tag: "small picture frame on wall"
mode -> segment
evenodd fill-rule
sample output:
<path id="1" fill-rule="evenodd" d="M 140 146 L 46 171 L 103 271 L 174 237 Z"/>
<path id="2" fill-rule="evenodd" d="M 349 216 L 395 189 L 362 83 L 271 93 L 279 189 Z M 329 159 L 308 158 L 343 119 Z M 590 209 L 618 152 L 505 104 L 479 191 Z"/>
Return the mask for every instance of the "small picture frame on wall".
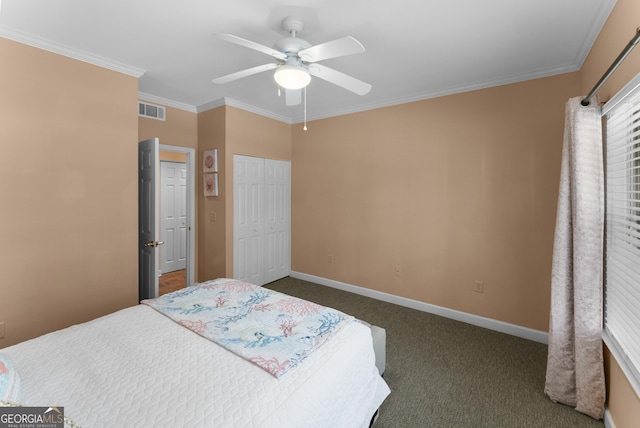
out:
<path id="1" fill-rule="evenodd" d="M 205 173 L 214 172 L 218 172 L 217 149 L 213 149 L 211 150 L 207 150 L 203 152 L 203 172 Z"/>
<path id="2" fill-rule="evenodd" d="M 211 174 L 204 174 L 204 196 L 218 196 L 218 173 L 213 173 Z"/>

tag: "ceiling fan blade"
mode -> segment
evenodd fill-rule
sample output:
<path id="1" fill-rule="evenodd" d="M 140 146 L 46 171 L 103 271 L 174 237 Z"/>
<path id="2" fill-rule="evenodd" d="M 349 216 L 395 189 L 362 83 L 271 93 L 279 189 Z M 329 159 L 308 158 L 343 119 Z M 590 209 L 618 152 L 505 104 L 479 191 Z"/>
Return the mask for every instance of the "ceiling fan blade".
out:
<path id="1" fill-rule="evenodd" d="M 293 106 L 301 104 L 302 100 L 302 91 L 301 89 L 293 90 L 289 89 L 285 89 L 285 102 L 286 106 Z"/>
<path id="2" fill-rule="evenodd" d="M 214 36 L 222 40 L 242 46 L 264 53 L 273 57 L 284 61 L 287 57 L 284 53 L 252 41 L 248 40 L 229 34 L 219 33 L 221 34 L 215 34 Z"/>
<path id="3" fill-rule="evenodd" d="M 250 68 L 213 79 L 212 82 L 218 84 L 222 84 L 245 77 L 263 72 L 277 68 L 278 64 L 274 63 L 266 64 Z"/>
<path id="4" fill-rule="evenodd" d="M 307 62 L 317 62 L 322 60 L 366 52 L 364 46 L 354 38 L 350 36 L 345 37 L 317 45 L 304 49 L 298 52 L 298 55 L 301 60 Z"/>
<path id="5" fill-rule="evenodd" d="M 367 95 L 373 87 L 371 85 L 348 75 L 320 64 L 309 64 L 308 69 L 310 74 L 346 89 L 360 95 Z"/>

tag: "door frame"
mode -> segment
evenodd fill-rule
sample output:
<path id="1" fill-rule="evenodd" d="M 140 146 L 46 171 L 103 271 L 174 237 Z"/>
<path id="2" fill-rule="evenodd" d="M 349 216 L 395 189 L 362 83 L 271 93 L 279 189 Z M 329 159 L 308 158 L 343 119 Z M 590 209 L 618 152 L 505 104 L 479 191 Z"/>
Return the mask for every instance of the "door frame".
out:
<path id="1" fill-rule="evenodd" d="M 172 256 L 172 264 L 170 271 L 166 271 L 167 263 L 167 256 L 170 241 L 167 237 L 166 232 L 167 204 L 164 200 L 167 195 L 166 190 L 166 183 L 170 180 L 166 175 L 166 169 L 169 165 L 179 171 L 187 171 L 187 167 L 186 162 L 162 160 L 162 155 L 160 155 L 160 238 L 165 243 L 159 247 L 160 251 L 160 262 L 158 270 L 163 274 L 180 270 L 186 270 L 186 262 L 188 258 L 186 251 L 186 237 L 189 235 L 187 214 L 188 210 L 186 206 L 187 202 L 186 173 L 184 177 L 176 175 L 175 179 L 177 183 L 184 181 L 184 192 L 174 192 L 174 203 L 172 207 L 173 211 L 176 216 L 173 223 L 176 227 L 173 239 L 172 255 L 175 255 L 176 247 L 180 247 L 179 253 L 186 257 L 174 259 Z M 180 213 L 185 213 L 184 224 L 177 226 L 180 219 Z M 176 202 L 178 198 L 183 211 L 176 209 Z M 184 233 L 184 241 L 181 231 L 182 226 L 186 229 Z"/>
<path id="2" fill-rule="evenodd" d="M 163 151 L 183 153 L 186 154 L 187 180 L 187 255 L 186 278 L 186 286 L 192 286 L 195 282 L 195 260 L 196 256 L 195 251 L 196 232 L 195 211 L 195 166 L 196 158 L 195 149 L 183 147 L 160 144 L 158 149 Z M 158 158 L 157 167 L 160 168 L 160 161 Z"/>

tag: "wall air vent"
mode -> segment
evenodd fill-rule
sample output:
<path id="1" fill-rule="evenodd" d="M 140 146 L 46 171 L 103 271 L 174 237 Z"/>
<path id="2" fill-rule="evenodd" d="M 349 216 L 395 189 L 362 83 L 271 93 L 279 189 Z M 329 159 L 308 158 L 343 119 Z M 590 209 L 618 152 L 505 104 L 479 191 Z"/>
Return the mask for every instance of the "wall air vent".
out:
<path id="1" fill-rule="evenodd" d="M 139 116 L 165 121 L 165 107 L 155 105 L 140 101 L 139 102 Z"/>

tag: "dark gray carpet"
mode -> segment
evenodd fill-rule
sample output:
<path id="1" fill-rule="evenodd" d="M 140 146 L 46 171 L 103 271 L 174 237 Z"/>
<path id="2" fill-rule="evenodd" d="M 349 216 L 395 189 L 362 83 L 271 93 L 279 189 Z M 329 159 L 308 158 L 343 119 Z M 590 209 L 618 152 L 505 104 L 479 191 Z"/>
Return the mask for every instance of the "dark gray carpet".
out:
<path id="1" fill-rule="evenodd" d="M 544 393 L 547 346 L 542 344 L 415 310 L 297 279 L 288 277 L 265 285 L 269 288 L 334 308 L 386 329 L 387 337 L 387 354 L 385 378 L 392 392 L 383 404 L 375 428 L 446 427 L 532 427 L 549 428 L 604 427 L 604 423 L 582 414 L 569 407 L 551 402 Z"/>

